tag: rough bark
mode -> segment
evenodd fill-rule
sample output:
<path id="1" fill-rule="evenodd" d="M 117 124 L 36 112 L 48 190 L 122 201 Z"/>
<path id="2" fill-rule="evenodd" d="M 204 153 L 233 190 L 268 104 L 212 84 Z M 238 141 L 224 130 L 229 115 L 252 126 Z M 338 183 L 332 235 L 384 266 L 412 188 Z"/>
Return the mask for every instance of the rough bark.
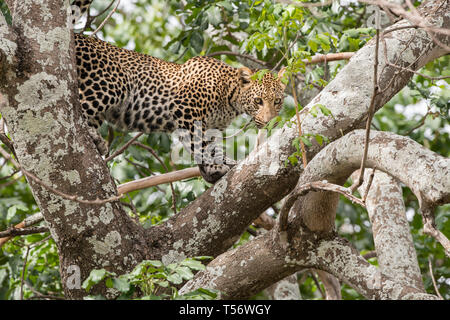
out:
<path id="1" fill-rule="evenodd" d="M 392 177 L 380 171 L 376 171 L 373 178 L 372 184 L 368 192 L 366 201 L 367 209 L 372 226 L 373 237 L 377 254 L 377 259 L 381 272 L 408 286 L 414 287 L 420 290 L 424 290 L 422 279 L 418 262 L 408 221 L 407 221 L 402 189 L 399 183 Z M 365 175 L 364 182 L 358 189 L 361 195 L 366 193 L 371 172 L 366 171 Z M 356 178 L 355 173 L 351 176 Z"/>
<path id="2" fill-rule="evenodd" d="M 301 300 L 302 298 L 300 292 L 296 273 L 274 284 L 267 288 L 266 288 L 265 292 L 268 296 L 270 298 L 274 300 Z"/>

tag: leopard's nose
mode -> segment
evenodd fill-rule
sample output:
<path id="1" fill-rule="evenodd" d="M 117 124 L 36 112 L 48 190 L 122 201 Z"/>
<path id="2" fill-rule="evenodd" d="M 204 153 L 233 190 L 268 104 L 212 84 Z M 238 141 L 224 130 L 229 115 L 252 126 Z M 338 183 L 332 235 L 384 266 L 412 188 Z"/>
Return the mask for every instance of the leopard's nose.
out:
<path id="1" fill-rule="evenodd" d="M 266 124 L 266 123 L 260 120 L 255 118 L 254 121 L 258 129 L 262 129 Z"/>

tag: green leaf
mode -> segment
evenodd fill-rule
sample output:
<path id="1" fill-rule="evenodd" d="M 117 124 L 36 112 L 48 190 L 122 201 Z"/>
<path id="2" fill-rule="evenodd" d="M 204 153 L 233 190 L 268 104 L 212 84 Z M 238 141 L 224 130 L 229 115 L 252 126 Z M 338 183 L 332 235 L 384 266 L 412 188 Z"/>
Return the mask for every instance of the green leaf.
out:
<path id="1" fill-rule="evenodd" d="M 222 21 L 222 18 L 220 8 L 216 6 L 212 6 L 207 10 L 206 11 L 209 23 L 210 23 L 214 26 L 218 26 Z"/>
<path id="2" fill-rule="evenodd" d="M 28 211 L 28 208 L 25 206 L 21 204 L 17 204 L 15 205 L 14 205 L 9 208 L 8 209 L 6 217 L 7 222 L 9 222 L 15 217 L 16 213 L 18 210 L 26 212 Z"/>
<path id="3" fill-rule="evenodd" d="M 113 281 L 113 287 L 122 293 L 127 293 L 130 289 L 130 284 L 125 278 L 121 277 L 117 278 L 116 277 Z"/>
<path id="4" fill-rule="evenodd" d="M 312 116 L 316 118 L 318 116 L 317 105 L 314 105 L 309 111 L 309 112 Z"/>
<path id="5" fill-rule="evenodd" d="M 325 106 L 321 104 L 318 104 L 319 107 L 322 113 L 326 116 L 330 116 L 330 115 L 332 116 L 331 110 L 329 109 Z"/>
<path id="6" fill-rule="evenodd" d="M 176 273 L 172 273 L 174 274 L 171 274 L 167 276 L 167 280 L 174 284 L 181 284 L 183 281 L 182 277 L 178 274 Z"/>
<path id="7" fill-rule="evenodd" d="M 282 116 L 277 116 L 273 118 L 265 125 L 265 127 L 267 130 L 269 135 L 270 135 L 272 130 L 275 125 L 276 124 L 280 121 L 282 120 L 281 117 Z"/>
<path id="8" fill-rule="evenodd" d="M 296 148 L 297 152 L 300 152 L 300 147 L 299 138 L 297 137 L 295 138 L 294 138 L 292 142 L 292 146 L 294 146 Z"/>
<path id="9" fill-rule="evenodd" d="M 322 146 L 324 138 L 323 140 L 323 137 L 319 134 L 317 134 L 314 136 L 319 145 Z"/>
<path id="10" fill-rule="evenodd" d="M 304 136 L 300 136 L 300 140 L 301 139 L 305 146 L 310 147 L 312 146 L 312 143 L 308 140 L 310 139 L 308 139 Z"/>
<path id="11" fill-rule="evenodd" d="M 113 279 L 111 278 L 107 278 L 105 282 L 107 288 L 113 288 L 114 284 L 113 283 Z"/>
<path id="12" fill-rule="evenodd" d="M 158 284 L 160 286 L 166 288 L 169 286 L 169 282 L 167 281 L 159 281 Z"/>
<path id="13" fill-rule="evenodd" d="M 253 80 L 256 80 L 261 81 L 265 74 L 266 74 L 271 71 L 267 69 L 261 69 L 259 70 L 251 76 L 252 81 Z"/>
<path id="14" fill-rule="evenodd" d="M 315 53 L 318 51 L 318 46 L 320 43 L 315 39 L 310 39 L 307 44 L 310 49 Z"/>
<path id="15" fill-rule="evenodd" d="M 89 292 L 93 285 L 97 284 L 105 278 L 108 273 L 105 269 L 95 269 L 91 271 L 90 274 L 87 279 L 83 282 L 82 287 L 84 289 L 88 292 Z"/>
<path id="16" fill-rule="evenodd" d="M 195 270 L 200 271 L 205 270 L 205 266 L 199 261 L 198 261 L 191 259 L 186 259 L 181 262 L 180 265 L 185 266 L 193 270 Z"/>
<path id="17" fill-rule="evenodd" d="M 145 260 L 140 264 L 147 266 L 152 266 L 156 268 L 158 268 L 163 267 L 163 263 L 161 261 L 157 260 Z"/>
<path id="18" fill-rule="evenodd" d="M 219 291 L 214 289 L 208 289 L 200 288 L 193 291 L 187 293 L 183 295 L 179 296 L 176 297 L 177 300 L 209 300 L 216 299 L 219 293 Z"/>
<path id="19" fill-rule="evenodd" d="M 325 52 L 328 52 L 330 49 L 330 41 L 329 37 L 323 34 L 318 34 L 317 37 L 318 41 L 320 44 L 322 48 Z"/>
<path id="20" fill-rule="evenodd" d="M 171 149 L 171 142 L 168 134 L 163 133 L 160 137 L 160 150 L 165 153 L 169 152 Z"/>
<path id="21" fill-rule="evenodd" d="M 355 51 L 359 50 L 360 45 L 361 41 L 359 39 L 349 38 L 348 37 L 349 46 L 349 50 L 351 51 Z"/>
<path id="22" fill-rule="evenodd" d="M 184 266 L 180 266 L 175 269 L 175 272 L 181 276 L 184 280 L 188 280 L 192 279 L 194 275 L 188 267 Z"/>
<path id="23" fill-rule="evenodd" d="M 292 156 L 291 154 L 288 158 L 288 159 L 291 164 L 292 165 L 296 165 L 298 163 L 298 159 L 294 153 Z"/>
<path id="24" fill-rule="evenodd" d="M 193 32 L 190 38 L 190 44 L 194 50 L 198 53 L 202 52 L 204 40 L 202 33 L 198 32 Z"/>

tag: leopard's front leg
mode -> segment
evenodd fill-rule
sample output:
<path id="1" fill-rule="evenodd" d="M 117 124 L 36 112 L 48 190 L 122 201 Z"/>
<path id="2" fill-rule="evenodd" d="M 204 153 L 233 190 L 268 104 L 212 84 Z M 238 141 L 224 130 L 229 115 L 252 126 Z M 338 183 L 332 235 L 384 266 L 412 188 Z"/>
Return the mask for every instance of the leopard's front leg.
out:
<path id="1" fill-rule="evenodd" d="M 185 149 L 189 150 L 194 157 L 194 161 L 198 164 L 201 174 L 205 181 L 210 183 L 214 183 L 227 173 L 232 167 L 236 165 L 237 162 L 224 156 L 223 151 L 223 146 L 221 142 L 221 132 L 218 130 L 207 130 L 200 121 L 195 121 L 192 127 L 187 130 L 183 130 L 178 139 L 182 142 Z"/>

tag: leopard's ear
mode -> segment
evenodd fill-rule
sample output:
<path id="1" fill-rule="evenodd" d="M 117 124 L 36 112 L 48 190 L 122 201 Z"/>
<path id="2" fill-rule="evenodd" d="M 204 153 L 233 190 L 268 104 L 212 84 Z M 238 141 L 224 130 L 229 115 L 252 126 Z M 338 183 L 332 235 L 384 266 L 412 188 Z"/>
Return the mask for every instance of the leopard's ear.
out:
<path id="1" fill-rule="evenodd" d="M 239 78 L 241 82 L 241 85 L 244 87 L 251 83 L 251 77 L 253 73 L 250 68 L 244 67 L 242 67 L 238 69 L 239 74 Z"/>

